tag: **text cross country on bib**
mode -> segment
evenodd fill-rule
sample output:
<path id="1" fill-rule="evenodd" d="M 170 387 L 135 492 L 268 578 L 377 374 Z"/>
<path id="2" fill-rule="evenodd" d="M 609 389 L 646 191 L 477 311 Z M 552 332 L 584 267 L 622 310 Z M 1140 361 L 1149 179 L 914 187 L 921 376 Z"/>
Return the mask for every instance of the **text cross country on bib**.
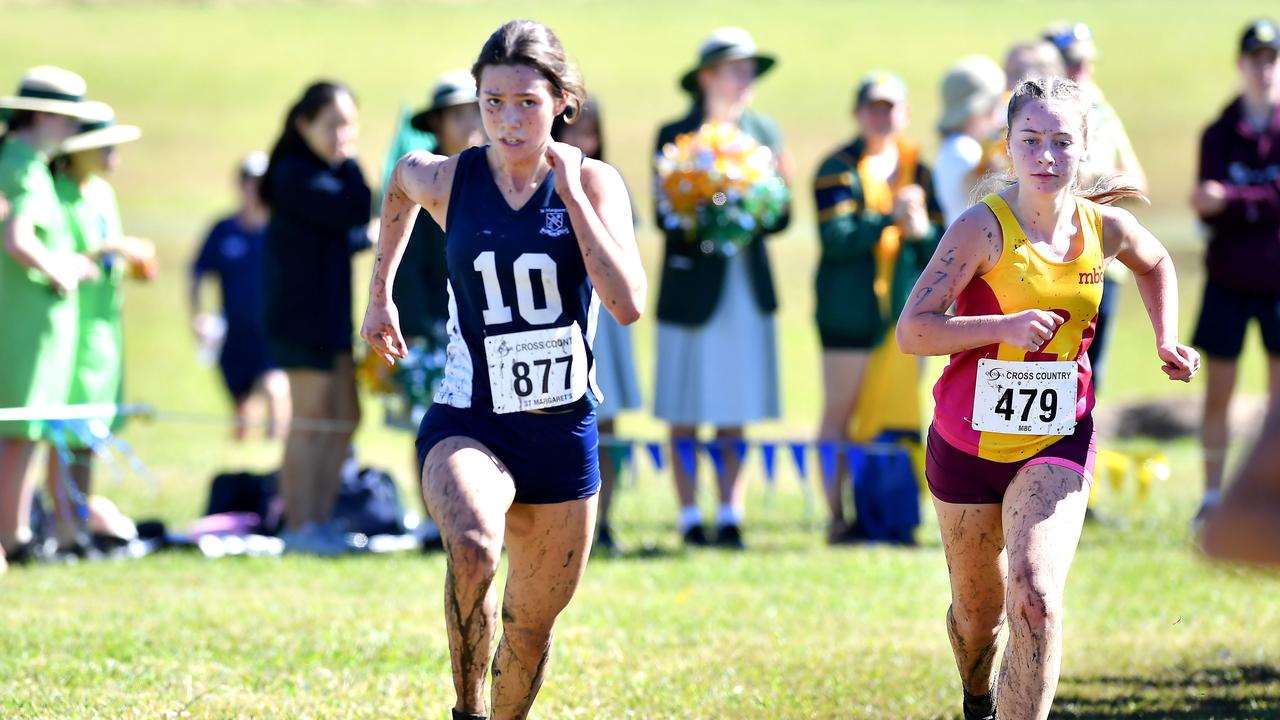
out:
<path id="1" fill-rule="evenodd" d="M 983 358 L 978 361 L 972 421 L 973 429 L 984 432 L 1029 435 L 1069 435 L 1074 432 L 1076 423 L 1077 385 L 1078 365 L 1074 362 L 1011 362 Z"/>
<path id="2" fill-rule="evenodd" d="M 554 407 L 571 403 L 584 395 L 588 386 L 588 368 L 584 339 L 577 322 L 570 326 L 489 336 L 484 340 L 494 412 L 500 414 Z"/>

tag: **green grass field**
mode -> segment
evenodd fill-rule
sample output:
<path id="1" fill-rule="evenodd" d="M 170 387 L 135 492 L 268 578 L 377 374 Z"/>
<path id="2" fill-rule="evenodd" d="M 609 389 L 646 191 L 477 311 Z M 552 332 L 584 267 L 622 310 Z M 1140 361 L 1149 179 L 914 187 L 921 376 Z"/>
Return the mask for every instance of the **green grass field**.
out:
<path id="1" fill-rule="evenodd" d="M 30 64 L 57 63 L 84 73 L 92 95 L 116 105 L 122 121 L 142 125 L 147 136 L 127 150 L 116 182 L 128 231 L 157 241 L 165 270 L 158 281 L 127 294 L 128 397 L 171 411 L 213 416 L 227 411 L 214 373 L 197 366 L 185 316 L 185 267 L 202 232 L 231 203 L 231 170 L 238 155 L 271 142 L 288 102 L 313 78 L 330 75 L 350 83 L 361 98 L 363 166 L 376 182 L 399 106 L 420 103 L 438 72 L 468 65 L 486 35 L 506 18 L 531 15 L 556 28 L 603 104 L 610 156 L 646 208 L 649 153 L 656 125 L 686 109 L 675 83 L 708 29 L 730 23 L 747 27 L 782 63 L 760 86 L 756 106 L 777 118 L 806 178 L 822 154 L 849 138 L 852 85 L 869 68 L 900 72 L 912 90 L 913 136 L 932 152 L 939 78 L 953 58 L 980 51 L 1000 58 L 1009 44 L 1068 14 L 1090 22 L 1102 51 L 1098 78 L 1126 123 L 1153 183 L 1153 204 L 1139 213 L 1177 253 L 1187 334 L 1199 303 L 1199 239 L 1187 207 L 1200 129 L 1234 93 L 1234 43 L 1245 20 L 1276 9 L 1264 2 L 905 3 L 597 1 L 352 3 L 7 3 L 0 0 L 0 92 Z M 921 549 L 830 550 L 821 544 L 821 521 L 787 462 L 773 490 L 753 465 L 746 555 L 677 552 L 669 480 L 644 464 L 619 495 L 616 516 L 624 544 L 656 552 L 592 564 L 578 596 L 560 622 L 555 658 L 534 716 L 546 718 L 957 718 L 960 695 L 941 621 L 948 601 L 945 567 L 932 522 L 920 530 Z M 180 553 L 132 563 L 19 569 L 2 578 L 6 622 L 0 633 L 0 717 L 445 717 L 452 700 L 440 602 L 444 560 L 411 555 L 326 562 L 308 559 L 206 561 Z M 1184 440 L 1168 446 L 1174 475 L 1144 500 L 1131 488 L 1105 488 L 1100 507 L 1118 526 L 1087 528 L 1068 591 L 1063 679 L 1054 718 L 1280 718 L 1280 582 L 1273 576 L 1207 565 L 1193 551 L 1185 529 L 1200 485 L 1198 451 Z M 217 468 L 271 468 L 281 447 L 260 441 L 236 446 L 220 424 L 139 421 L 124 433 L 159 481 L 155 488 L 133 475 L 117 486 L 102 472 L 99 487 L 134 517 L 160 517 L 179 528 L 201 513 L 209 478 Z M 801 187 L 795 224 L 772 247 L 780 287 L 785 417 L 752 430 L 756 437 L 807 437 L 817 424 L 820 392 L 811 292 L 816 250 L 811 202 Z M 1103 404 L 1167 395 L 1191 400 L 1200 386 L 1170 386 L 1159 371 L 1140 303 L 1129 286 Z M 410 437 L 381 428 L 379 406 L 369 401 L 358 444 L 363 461 L 387 467 L 411 489 Z M 635 329 L 643 385 L 651 384 L 653 322 L 647 317 Z M 641 412 L 620 422 L 625 435 L 659 439 L 662 425 Z M 1245 392 L 1262 391 L 1262 356 L 1254 342 L 1243 365 Z M 656 291 L 658 238 L 648 225 L 639 234 Z M 363 288 L 370 261 L 365 257 L 354 282 Z"/>

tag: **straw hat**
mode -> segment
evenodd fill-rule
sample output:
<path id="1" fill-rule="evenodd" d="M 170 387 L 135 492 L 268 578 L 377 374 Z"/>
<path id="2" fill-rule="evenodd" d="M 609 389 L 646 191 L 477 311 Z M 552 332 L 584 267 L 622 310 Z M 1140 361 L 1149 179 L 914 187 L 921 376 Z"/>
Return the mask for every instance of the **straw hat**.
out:
<path id="1" fill-rule="evenodd" d="M 88 120 L 103 120 L 108 118 L 103 113 L 105 105 L 85 103 L 86 82 L 79 75 L 60 68 L 49 66 L 38 66 L 28 70 L 23 76 L 15 96 L 0 97 L 0 110 L 6 118 L 13 111 L 26 111 L 50 113 L 70 116 Z"/>
<path id="2" fill-rule="evenodd" d="M 733 27 L 715 29 L 699 46 L 697 65 L 682 76 L 680 86 L 689 93 L 698 93 L 697 75 L 700 70 L 725 61 L 741 59 L 754 59 L 756 63 L 755 76 L 758 78 L 770 70 L 777 62 L 774 56 L 760 53 L 752 36 L 744 29 Z"/>
<path id="3" fill-rule="evenodd" d="M 450 107 L 469 104 L 478 102 L 476 81 L 468 71 L 456 70 L 444 74 L 438 78 L 431 92 L 429 106 L 412 117 L 409 122 L 413 128 L 425 132 L 432 132 L 433 117 L 441 111 Z"/>
<path id="4" fill-rule="evenodd" d="M 984 56 L 975 55 L 962 58 L 949 68 L 942 82 L 942 99 L 943 111 L 937 127 L 943 133 L 958 132 L 970 116 L 988 111 L 1000 101 L 1005 88 L 1005 73 L 993 60 Z"/>
<path id="5" fill-rule="evenodd" d="M 93 111 L 105 114 L 107 119 L 83 121 L 77 134 L 65 140 L 59 148 L 59 154 L 66 155 L 87 150 L 109 147 L 137 140 L 143 135 L 137 126 L 115 124 L 114 110 L 104 103 L 91 101 L 84 104 L 93 107 Z"/>

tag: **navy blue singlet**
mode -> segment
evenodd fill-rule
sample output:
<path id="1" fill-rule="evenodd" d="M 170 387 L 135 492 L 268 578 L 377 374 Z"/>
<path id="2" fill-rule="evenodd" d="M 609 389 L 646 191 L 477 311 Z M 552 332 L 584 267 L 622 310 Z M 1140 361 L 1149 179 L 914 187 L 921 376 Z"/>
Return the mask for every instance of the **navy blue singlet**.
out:
<path id="1" fill-rule="evenodd" d="M 487 161 L 485 148 L 472 148 L 459 155 L 446 218 L 446 251 L 449 275 L 448 359 L 444 378 L 434 400 L 458 408 L 487 407 L 500 414 L 531 409 L 547 410 L 586 398 L 594 406 L 600 399 L 594 380 L 594 361 L 591 349 L 599 303 L 588 276 L 565 206 L 554 188 L 554 174 L 549 172 L 543 183 L 521 209 L 512 209 L 498 188 Z"/>
<path id="2" fill-rule="evenodd" d="M 466 150 L 458 156 L 446 219 L 446 251 L 449 279 L 448 349 L 445 375 L 418 432 L 417 449 L 422 463 L 433 446 L 449 436 L 464 436 L 480 442 L 498 457 L 516 482 L 516 503 L 551 503 L 590 497 L 599 487 L 595 407 L 602 398 L 595 383 L 592 345 L 599 302 L 588 276 L 566 208 L 554 188 L 553 172 L 520 209 L 512 209 L 497 187 L 483 147 Z"/>

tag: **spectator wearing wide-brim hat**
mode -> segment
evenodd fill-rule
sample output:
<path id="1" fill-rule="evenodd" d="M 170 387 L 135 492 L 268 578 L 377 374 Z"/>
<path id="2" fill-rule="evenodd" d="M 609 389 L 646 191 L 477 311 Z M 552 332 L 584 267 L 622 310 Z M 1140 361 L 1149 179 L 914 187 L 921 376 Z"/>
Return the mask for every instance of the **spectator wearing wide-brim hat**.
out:
<path id="1" fill-rule="evenodd" d="M 118 166 L 117 146 L 141 139 L 142 133 L 137 126 L 117 124 L 109 107 L 105 109 L 108 119 L 82 122 L 78 133 L 62 143 L 53 164 L 55 185 L 74 243 L 74 250 L 97 261 L 101 276 L 81 283 L 77 291 L 78 317 L 75 357 L 67 402 L 71 404 L 110 404 L 123 400 L 123 343 L 121 282 L 126 275 L 149 280 L 155 269 L 155 251 L 152 243 L 124 235 L 116 194 L 106 177 Z M 58 543 L 61 550 L 82 550 L 89 542 L 82 529 L 67 521 L 73 514 L 63 506 L 67 495 L 56 490 L 65 472 L 73 479 L 82 497 L 90 496 L 92 453 L 79 438 L 67 438 L 73 460 L 67 468 L 56 455 L 46 482 L 56 510 Z M 111 421 L 112 430 L 119 429 L 121 417 Z"/>
<path id="2" fill-rule="evenodd" d="M 658 323 L 655 414 L 670 423 L 674 450 L 685 448 L 694 440 L 699 423 L 714 426 L 718 440 L 728 443 L 741 436 L 744 424 L 779 416 L 779 375 L 774 316 L 777 300 L 764 238 L 782 230 L 789 221 L 789 212 L 783 212 L 775 222 L 757 227 L 748 243 L 732 256 L 714 250 L 711 243 L 698 238 L 698 229 L 666 229 L 662 278 L 657 310 Z M 729 123 L 772 151 L 783 179 L 790 183 L 791 162 L 782 145 L 782 137 L 773 121 L 749 108 L 755 81 L 777 65 L 774 57 L 760 51 L 748 31 L 738 28 L 723 28 L 712 33 L 700 44 L 695 65 L 681 76 L 680 85 L 692 98 L 691 108 L 683 118 L 662 126 L 656 139 L 655 154 L 684 134 L 695 133 L 706 123 Z M 721 501 L 718 542 L 731 547 L 742 547 L 740 526 L 744 493 L 740 465 L 729 451 L 718 483 Z M 678 526 L 688 544 L 706 544 L 707 538 L 696 503 L 694 478 L 682 462 L 673 462 L 681 508 Z"/>
<path id="3" fill-rule="evenodd" d="M 419 210 L 392 288 L 392 295 L 400 314 L 401 329 L 406 339 L 445 340 L 444 325 L 448 319 L 447 266 L 445 262 L 445 234 L 426 210 Z M 479 109 L 476 82 L 468 71 L 458 70 L 442 74 L 434 84 L 429 97 L 429 104 L 410 118 L 412 129 L 429 134 L 430 149 L 438 154 L 449 156 L 485 141 Z"/>
<path id="4" fill-rule="evenodd" d="M 1003 97 L 1006 76 L 998 64 L 984 56 L 969 56 L 959 60 L 949 68 L 942 81 L 941 90 L 943 109 L 937 125 L 942 140 L 934 170 L 935 187 L 946 224 L 950 225 L 971 203 L 972 190 L 986 171 L 985 144 L 1005 123 Z"/>
<path id="5" fill-rule="evenodd" d="M 698 75 L 700 71 L 731 60 L 751 59 L 755 61 L 755 75 L 757 79 L 767 73 L 775 66 L 777 61 L 774 56 L 759 51 L 753 38 L 746 30 L 734 27 L 716 29 L 700 44 L 697 64 L 683 75 L 680 80 L 681 88 L 691 94 L 698 95 L 702 93 L 698 80 Z"/>
<path id="6" fill-rule="evenodd" d="M 81 120 L 105 120 L 103 106 L 85 102 L 86 84 L 79 75 L 60 68 L 41 65 L 25 72 L 16 95 L 0 97 L 0 113 L 8 127 L 0 143 L 0 192 L 12 207 L 5 225 L 5 252 L 0 254 L 0 347 L 5 348 L 5 361 L 0 364 L 0 407 L 45 407 L 66 404 L 75 349 L 77 305 L 74 294 L 80 283 L 97 275 L 97 268 L 88 258 L 75 252 L 73 240 L 59 203 L 48 161 L 63 142 L 79 131 Z M 30 493 L 22 488 L 37 440 L 42 439 L 46 426 L 41 421 L 0 421 L 0 544 L 10 557 L 23 554 L 30 540 Z"/>

